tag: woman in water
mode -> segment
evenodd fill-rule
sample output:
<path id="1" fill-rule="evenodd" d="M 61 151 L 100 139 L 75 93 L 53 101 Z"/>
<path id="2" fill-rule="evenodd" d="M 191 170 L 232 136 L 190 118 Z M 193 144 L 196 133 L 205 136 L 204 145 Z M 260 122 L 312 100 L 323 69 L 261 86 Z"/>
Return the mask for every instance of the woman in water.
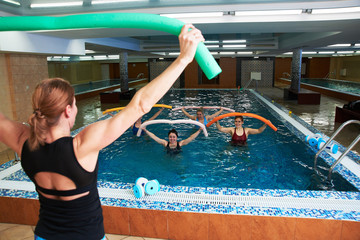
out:
<path id="1" fill-rule="evenodd" d="M 99 151 L 107 146 L 120 137 L 139 118 L 150 111 L 153 105 L 159 101 L 170 88 L 186 67 L 193 59 L 198 43 L 205 40 L 200 31 L 193 26 L 188 24 L 183 27 L 179 36 L 180 54 L 176 60 L 160 75 L 138 91 L 127 106 L 113 117 L 105 120 L 99 121 L 87 126 L 74 137 L 71 136 L 71 129 L 74 124 L 77 112 L 74 90 L 68 82 L 59 78 L 47 79 L 39 83 L 34 92 L 32 99 L 33 109 L 28 121 L 29 126 L 9 119 L 0 112 L 0 140 L 17 153 L 21 158 L 21 163 L 25 172 L 34 183 L 39 196 L 40 206 L 39 218 L 35 231 L 35 239 L 79 239 L 96 240 L 105 239 L 102 210 L 97 187 L 98 159 Z"/>
<path id="2" fill-rule="evenodd" d="M 154 134 L 149 131 L 145 128 L 143 130 L 154 140 L 165 147 L 167 151 L 167 153 L 174 154 L 181 152 L 181 147 L 186 145 L 195 139 L 199 134 L 201 129 L 198 130 L 194 133 L 188 138 L 179 142 L 177 141 L 178 137 L 178 132 L 174 129 L 170 130 L 168 133 L 168 141 L 164 139 L 162 139 L 158 137 Z"/>
<path id="3" fill-rule="evenodd" d="M 235 128 L 231 127 L 222 127 L 219 122 L 218 120 L 216 123 L 217 129 L 222 132 L 230 134 L 232 136 L 231 143 L 233 145 L 245 145 L 249 134 L 257 134 L 261 133 L 265 130 L 266 126 L 266 124 L 265 124 L 261 127 L 259 129 L 245 128 L 243 126 L 244 121 L 242 116 L 236 116 L 235 119 Z"/>
<path id="4" fill-rule="evenodd" d="M 142 123 L 142 117 L 140 117 L 133 125 L 131 128 L 132 128 L 132 131 L 134 135 L 136 135 Z M 162 108 L 156 112 L 152 117 L 145 121 L 144 122 L 148 121 L 153 120 L 160 115 L 160 114 L 163 110 L 165 108 Z M 142 134 L 143 136 L 143 133 Z"/>
<path id="5" fill-rule="evenodd" d="M 186 111 L 184 107 L 181 108 L 181 109 L 184 114 L 189 118 L 192 120 L 195 120 L 199 122 L 204 124 L 206 126 L 207 123 L 211 121 L 211 120 L 219 115 L 223 110 L 223 108 L 219 108 L 221 109 L 217 112 L 211 115 L 206 115 L 205 117 L 204 113 L 203 108 L 199 108 L 196 112 L 196 116 L 192 115 L 191 115 Z"/>

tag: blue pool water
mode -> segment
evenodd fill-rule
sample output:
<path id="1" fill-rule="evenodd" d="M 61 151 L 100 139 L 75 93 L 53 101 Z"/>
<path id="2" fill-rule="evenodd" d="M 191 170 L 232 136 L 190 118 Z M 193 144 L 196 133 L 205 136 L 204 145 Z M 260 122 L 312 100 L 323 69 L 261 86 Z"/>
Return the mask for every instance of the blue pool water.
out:
<path id="1" fill-rule="evenodd" d="M 302 78 L 300 83 L 304 83 L 318 86 L 332 89 L 338 91 L 342 92 L 346 92 L 360 95 L 360 83 L 348 81 L 330 79 L 326 79 L 306 78 Z"/>
<path id="2" fill-rule="evenodd" d="M 217 130 L 215 124 L 208 128 L 209 138 L 201 134 L 193 142 L 183 147 L 182 153 L 172 156 L 167 154 L 163 147 L 147 136 L 135 137 L 129 129 L 115 142 L 100 152 L 99 158 L 100 164 L 99 179 L 104 181 L 133 183 L 140 176 L 150 179 L 157 179 L 162 185 L 179 186 L 244 188 L 274 189 L 317 190 L 356 191 L 358 190 L 337 174 L 333 173 L 333 179 L 331 183 L 325 181 L 326 171 L 317 176 L 312 169 L 315 154 L 308 144 L 291 133 L 280 119 L 276 118 L 251 92 L 231 90 L 172 90 L 162 99 L 160 103 L 172 105 L 173 107 L 193 105 L 214 106 L 222 106 L 234 109 L 238 112 L 248 112 L 257 114 L 268 119 L 279 129 L 276 133 L 269 127 L 260 135 L 250 135 L 247 146 L 235 147 L 229 144 L 230 136 Z M 192 125 L 178 124 L 173 126 L 165 124 L 150 125 L 146 128 L 161 138 L 166 138 L 168 131 L 174 127 L 178 130 L 180 140 L 185 139 L 198 129 Z M 165 109 L 157 119 L 186 119 L 181 111 L 173 111 Z M 264 124 L 257 119 L 245 118 L 245 127 L 258 128 Z M 233 117 L 221 120 L 222 126 L 233 126 Z M 148 118 L 158 110 L 154 109 L 143 118 Z M 207 110 L 206 115 L 212 114 L 217 110 Z M 327 165 L 321 161 L 319 165 Z M 189 110 L 192 115 L 196 112 Z"/>

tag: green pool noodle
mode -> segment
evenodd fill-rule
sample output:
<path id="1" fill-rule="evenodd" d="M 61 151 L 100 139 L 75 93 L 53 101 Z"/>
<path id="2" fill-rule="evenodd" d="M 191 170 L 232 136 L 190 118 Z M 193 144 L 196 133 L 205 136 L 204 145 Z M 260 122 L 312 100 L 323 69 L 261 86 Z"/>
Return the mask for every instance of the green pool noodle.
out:
<path id="1" fill-rule="evenodd" d="M 0 31 L 22 31 L 45 30 L 76 29 L 99 28 L 132 28 L 158 30 L 159 31 L 167 32 L 174 35 L 179 35 L 183 26 L 185 23 L 179 20 L 160 16 L 155 14 L 135 13 L 100 13 L 98 14 L 85 14 L 56 17 L 44 16 L 20 16 L 0 17 Z M 209 80 L 221 73 L 221 69 L 202 41 L 198 46 L 194 57 Z"/>

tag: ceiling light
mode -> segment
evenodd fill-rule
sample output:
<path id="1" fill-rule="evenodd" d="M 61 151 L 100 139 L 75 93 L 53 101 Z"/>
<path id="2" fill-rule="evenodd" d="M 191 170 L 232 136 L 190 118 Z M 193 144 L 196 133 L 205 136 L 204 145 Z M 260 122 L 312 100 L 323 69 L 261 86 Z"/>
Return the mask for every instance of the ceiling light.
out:
<path id="1" fill-rule="evenodd" d="M 336 52 L 332 51 L 324 51 L 322 52 L 318 52 L 318 54 L 333 54 Z"/>
<path id="2" fill-rule="evenodd" d="M 235 16 L 262 16 L 269 15 L 299 15 L 302 13 L 302 9 L 297 9 L 299 10 L 280 10 L 256 11 L 235 11 Z"/>
<path id="3" fill-rule="evenodd" d="M 302 52 L 302 54 L 317 54 L 317 52 Z"/>
<path id="4" fill-rule="evenodd" d="M 208 40 L 207 42 L 207 40 L 203 43 L 208 44 L 209 43 L 213 44 L 217 44 L 220 42 L 217 40 Z"/>
<path id="5" fill-rule="evenodd" d="M 352 45 L 350 44 L 335 44 L 331 45 L 326 46 L 328 47 L 349 47 Z"/>
<path id="6" fill-rule="evenodd" d="M 169 55 L 180 55 L 180 52 L 169 52 Z"/>
<path id="7" fill-rule="evenodd" d="M 312 14 L 324 14 L 341 13 L 347 13 L 360 12 L 360 7 L 350 7 L 346 8 L 338 8 L 320 9 L 312 9 Z"/>
<path id="8" fill-rule="evenodd" d="M 1 0 L 4 2 L 15 5 L 20 6 L 21 4 L 19 2 L 12 0 Z"/>
<path id="9" fill-rule="evenodd" d="M 286 52 L 282 54 L 286 55 L 292 55 L 294 53 L 292 52 Z"/>
<path id="10" fill-rule="evenodd" d="M 244 48 L 247 46 L 244 44 L 239 45 L 241 44 L 239 44 L 237 45 L 223 45 L 224 48 Z"/>
<path id="11" fill-rule="evenodd" d="M 219 48 L 219 45 L 206 45 L 207 48 Z"/>
<path id="12" fill-rule="evenodd" d="M 250 55 L 254 53 L 250 51 L 251 52 L 237 52 L 237 54 L 242 55 Z"/>
<path id="13" fill-rule="evenodd" d="M 356 47 L 360 47 L 360 43 L 357 43 L 353 45 Z"/>
<path id="14" fill-rule="evenodd" d="M 226 55 L 231 55 L 236 53 L 234 52 L 219 52 L 219 54 Z"/>
<path id="15" fill-rule="evenodd" d="M 107 56 L 103 55 L 97 55 L 93 56 L 94 58 L 94 59 L 98 60 L 102 60 L 107 59 Z"/>
<path id="16" fill-rule="evenodd" d="M 119 55 L 108 55 L 108 58 L 111 59 L 119 59 Z"/>
<path id="17" fill-rule="evenodd" d="M 58 7 L 67 7 L 78 6 L 82 6 L 83 2 L 81 1 L 76 1 L 74 2 L 64 2 L 46 3 L 34 3 L 30 5 L 30 8 L 41 8 Z"/>
<path id="18" fill-rule="evenodd" d="M 172 18 L 191 18 L 208 17 L 221 17 L 223 16 L 223 12 L 203 12 L 199 13 L 181 13 L 175 14 L 177 13 L 171 14 L 160 14 L 160 16 L 162 16 Z"/>
<path id="19" fill-rule="evenodd" d="M 239 40 L 224 40 L 221 42 L 226 43 L 246 43 L 246 40 L 241 39 Z"/>
<path id="20" fill-rule="evenodd" d="M 131 2 L 139 2 L 144 0 L 94 0 L 92 1 L 91 2 L 92 5 L 101 4 L 107 4 L 116 3 Z"/>
<path id="21" fill-rule="evenodd" d="M 353 51 L 338 51 L 335 53 L 340 54 L 352 54 L 355 52 Z"/>
<path id="22" fill-rule="evenodd" d="M 92 56 L 80 56 L 79 59 L 82 60 L 89 60 L 93 59 Z"/>

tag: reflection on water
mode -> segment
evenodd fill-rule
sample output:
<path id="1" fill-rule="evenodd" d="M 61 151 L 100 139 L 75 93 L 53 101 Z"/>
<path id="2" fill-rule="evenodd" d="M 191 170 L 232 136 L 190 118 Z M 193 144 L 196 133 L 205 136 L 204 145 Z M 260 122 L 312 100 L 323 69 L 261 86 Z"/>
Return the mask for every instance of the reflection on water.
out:
<path id="1" fill-rule="evenodd" d="M 318 79 L 310 78 L 312 79 L 306 78 L 302 78 L 300 83 L 305 83 L 318 86 L 327 88 L 332 89 L 336 91 L 342 92 L 346 92 L 360 95 L 360 83 L 348 81 L 329 79 Z"/>

